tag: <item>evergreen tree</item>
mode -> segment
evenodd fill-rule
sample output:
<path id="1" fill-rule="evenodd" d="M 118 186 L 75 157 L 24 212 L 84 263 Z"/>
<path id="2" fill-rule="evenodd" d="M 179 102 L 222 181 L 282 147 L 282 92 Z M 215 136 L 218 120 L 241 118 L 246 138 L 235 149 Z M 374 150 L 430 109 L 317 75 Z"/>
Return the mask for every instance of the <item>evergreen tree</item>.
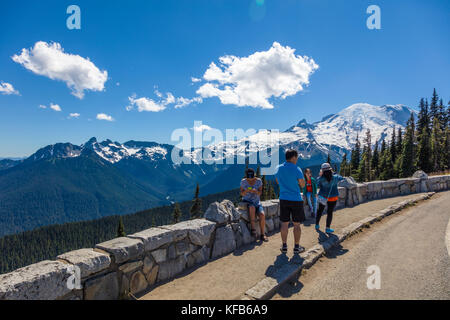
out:
<path id="1" fill-rule="evenodd" d="M 417 168 L 423 171 L 428 173 L 432 171 L 432 162 L 430 157 L 431 153 L 431 142 L 427 127 L 423 127 L 422 131 L 418 137 L 417 163 Z"/>
<path id="2" fill-rule="evenodd" d="M 263 201 L 268 199 L 268 187 L 265 175 L 264 175 L 261 180 L 262 180 L 262 192 L 260 198 Z"/>
<path id="3" fill-rule="evenodd" d="M 193 202 L 192 206 L 190 209 L 190 214 L 191 218 L 195 219 L 196 218 L 200 218 L 202 214 L 202 210 L 201 212 L 202 206 L 202 201 L 199 196 L 199 184 L 197 183 L 194 199 L 192 200 Z"/>
<path id="4" fill-rule="evenodd" d="M 434 87 L 432 98 L 430 104 L 430 122 L 433 123 L 434 119 L 435 118 L 439 118 L 439 113 L 438 100 L 439 98 L 435 88 Z"/>
<path id="5" fill-rule="evenodd" d="M 122 217 L 120 215 L 119 220 L 117 231 L 117 237 L 125 237 L 126 235 L 124 229 L 124 225 Z"/>
<path id="6" fill-rule="evenodd" d="M 339 174 L 342 176 L 349 176 L 349 164 L 347 160 L 347 155 L 348 154 L 344 153 L 340 166 L 340 169 Z"/>
<path id="7" fill-rule="evenodd" d="M 379 173 L 380 175 L 379 168 L 379 162 L 380 158 L 379 153 L 379 148 L 378 141 L 376 141 L 373 152 L 371 163 L 371 167 L 373 171 L 373 175 L 372 179 L 379 179 Z"/>
<path id="8" fill-rule="evenodd" d="M 397 140 L 396 138 L 395 125 L 392 132 L 391 141 L 390 150 L 392 161 L 394 164 L 397 158 L 397 144 L 396 146 Z"/>
<path id="9" fill-rule="evenodd" d="M 261 178 L 261 169 L 259 164 L 258 163 L 257 169 L 255 174 L 257 178 Z"/>
<path id="10" fill-rule="evenodd" d="M 327 155 L 327 161 L 325 161 L 331 165 L 331 160 L 329 152 Z"/>
<path id="11" fill-rule="evenodd" d="M 440 126 L 441 126 L 441 131 L 444 133 L 448 123 L 447 118 L 447 111 L 445 106 L 444 106 L 442 98 L 441 97 L 439 104 L 438 110 Z"/>
<path id="12" fill-rule="evenodd" d="M 379 172 L 380 172 L 379 176 L 380 180 L 387 180 L 392 178 L 394 174 L 393 169 L 393 164 L 392 159 L 389 148 L 385 148 L 385 149 L 384 153 L 383 151 L 380 158 Z"/>
<path id="13" fill-rule="evenodd" d="M 431 157 L 432 171 L 437 172 L 441 171 L 445 160 L 444 160 L 443 156 L 448 157 L 448 153 L 446 156 L 443 152 L 444 144 L 442 131 L 440 125 L 439 118 L 435 117 L 433 120 L 433 124 L 431 138 Z"/>
<path id="14" fill-rule="evenodd" d="M 356 175 L 358 170 L 360 161 L 361 153 L 361 147 L 359 139 L 359 135 L 358 133 L 356 140 L 354 148 L 352 150 L 351 155 L 351 159 L 350 163 L 351 167 L 351 173 L 352 175 Z"/>
<path id="15" fill-rule="evenodd" d="M 364 171 L 364 172 L 361 176 L 363 180 L 359 180 L 362 181 L 371 181 L 372 179 L 372 171 L 371 167 L 372 157 L 371 134 L 369 128 L 366 132 L 366 136 L 364 139 L 364 150 L 363 159 L 364 163 L 362 167 Z"/>
<path id="16" fill-rule="evenodd" d="M 400 127 L 398 129 L 397 137 L 397 141 L 396 146 L 397 154 L 400 154 L 402 151 L 403 146 L 402 141 L 402 131 Z"/>
<path id="17" fill-rule="evenodd" d="M 152 227 L 156 227 L 156 221 L 154 216 L 152 216 L 151 228 Z"/>
<path id="18" fill-rule="evenodd" d="M 428 106 L 429 105 L 425 104 L 425 99 L 421 98 L 419 105 L 419 111 L 416 130 L 417 130 L 418 141 L 420 141 L 421 135 L 423 131 L 424 127 L 429 135 L 430 131 L 429 130 L 430 126 L 430 122 L 429 115 Z"/>
<path id="19" fill-rule="evenodd" d="M 382 156 L 386 149 L 386 142 L 384 138 L 383 138 L 381 146 L 380 154 L 380 158 Z"/>
<path id="20" fill-rule="evenodd" d="M 405 138 L 403 142 L 403 147 L 402 152 L 400 156 L 399 167 L 399 177 L 410 177 L 414 173 L 415 167 L 415 136 L 415 127 L 414 114 L 411 112 L 411 116 L 407 123 L 405 134 Z"/>
<path id="21" fill-rule="evenodd" d="M 175 203 L 174 208 L 172 215 L 172 221 L 173 223 L 177 223 L 180 222 L 181 214 L 182 214 L 181 211 L 179 203 Z"/>

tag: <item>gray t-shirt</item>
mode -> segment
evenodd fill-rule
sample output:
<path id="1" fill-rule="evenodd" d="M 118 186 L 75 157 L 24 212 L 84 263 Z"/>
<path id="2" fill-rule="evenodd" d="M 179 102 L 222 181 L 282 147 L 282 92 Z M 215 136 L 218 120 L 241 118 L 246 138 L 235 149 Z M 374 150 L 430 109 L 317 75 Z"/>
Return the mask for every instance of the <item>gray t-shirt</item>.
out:
<path id="1" fill-rule="evenodd" d="M 262 186 L 262 182 L 261 179 L 257 178 L 254 184 L 255 185 L 251 185 L 245 178 L 241 180 L 241 185 L 240 185 L 242 189 L 246 190 L 250 188 L 257 190 Z M 260 198 L 258 194 L 250 192 L 248 192 L 248 193 L 244 195 L 242 199 L 246 201 L 249 201 L 255 204 L 259 204 L 260 202 Z"/>

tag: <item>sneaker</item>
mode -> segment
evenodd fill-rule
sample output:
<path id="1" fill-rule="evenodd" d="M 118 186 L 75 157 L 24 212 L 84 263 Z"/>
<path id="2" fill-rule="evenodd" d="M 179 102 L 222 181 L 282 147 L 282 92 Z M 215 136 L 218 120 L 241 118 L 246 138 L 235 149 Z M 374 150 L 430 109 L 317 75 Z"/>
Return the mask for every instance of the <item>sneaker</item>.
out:
<path id="1" fill-rule="evenodd" d="M 326 228 L 326 233 L 330 234 L 334 232 L 334 229 L 330 228 Z"/>
<path id="2" fill-rule="evenodd" d="M 294 254 L 298 254 L 304 251 L 305 249 L 304 247 L 297 245 L 296 245 L 293 250 L 293 251 Z"/>
<path id="3" fill-rule="evenodd" d="M 287 245 L 282 245 L 282 248 L 281 246 L 280 250 L 282 253 L 287 253 L 288 249 L 287 250 Z"/>
<path id="4" fill-rule="evenodd" d="M 316 224 L 315 227 L 316 230 L 319 230 L 320 229 L 320 225 Z"/>

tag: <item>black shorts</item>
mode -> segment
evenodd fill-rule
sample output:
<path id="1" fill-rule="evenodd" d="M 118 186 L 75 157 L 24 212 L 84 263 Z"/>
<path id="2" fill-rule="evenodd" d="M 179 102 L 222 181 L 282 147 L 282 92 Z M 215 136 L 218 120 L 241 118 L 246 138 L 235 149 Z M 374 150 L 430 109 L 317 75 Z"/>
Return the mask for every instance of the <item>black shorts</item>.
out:
<path id="1" fill-rule="evenodd" d="M 293 222 L 297 222 L 301 223 L 305 220 L 304 205 L 303 201 L 297 201 L 281 200 L 280 198 L 280 221 L 283 222 L 288 222 L 292 219 Z"/>

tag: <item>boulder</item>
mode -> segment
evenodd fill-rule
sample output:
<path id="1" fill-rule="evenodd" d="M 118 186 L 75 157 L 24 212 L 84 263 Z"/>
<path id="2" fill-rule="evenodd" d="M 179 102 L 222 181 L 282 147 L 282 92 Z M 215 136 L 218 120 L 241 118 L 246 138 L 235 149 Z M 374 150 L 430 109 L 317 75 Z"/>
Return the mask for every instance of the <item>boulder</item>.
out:
<path id="1" fill-rule="evenodd" d="M 216 227 L 216 223 L 209 221 L 205 219 L 194 219 L 185 221 L 169 226 L 164 226 L 168 229 L 173 231 L 177 233 L 183 233 L 184 237 L 175 237 L 179 240 L 187 236 L 190 242 L 196 245 L 202 246 L 209 243 L 212 234 Z"/>
<path id="2" fill-rule="evenodd" d="M 278 207 L 278 203 L 269 200 L 267 201 L 262 201 L 262 205 L 264 209 L 266 217 L 272 217 L 277 216 Z"/>
<path id="3" fill-rule="evenodd" d="M 272 218 L 268 219 L 266 219 L 266 229 L 268 232 L 272 232 L 274 229 L 274 223 Z"/>
<path id="4" fill-rule="evenodd" d="M 209 206 L 204 215 L 204 218 L 210 221 L 212 221 L 218 224 L 223 224 L 229 222 L 230 218 L 230 217 L 225 207 L 218 202 L 214 202 L 209 205 Z"/>
<path id="5" fill-rule="evenodd" d="M 157 265 L 155 265 L 150 271 L 145 274 L 146 278 L 147 281 L 150 286 L 154 284 L 156 281 L 159 269 L 159 266 Z"/>
<path id="6" fill-rule="evenodd" d="M 0 300 L 54 300 L 62 297 L 68 294 L 72 291 L 68 282 L 72 284 L 75 276 L 74 266 L 60 261 L 52 261 L 46 260 L 16 270 L 10 273 L 0 275 Z"/>
<path id="7" fill-rule="evenodd" d="M 111 261 L 111 257 L 107 254 L 95 251 L 91 248 L 85 248 L 81 249 L 72 251 L 62 254 L 57 257 L 59 259 L 64 260 L 80 268 L 81 277 L 84 278 L 90 275 L 104 270 L 110 267 Z"/>
<path id="8" fill-rule="evenodd" d="M 416 171 L 412 176 L 413 178 L 426 179 L 428 178 L 428 176 L 424 171 L 420 170 Z"/>
<path id="9" fill-rule="evenodd" d="M 167 260 L 167 250 L 165 249 L 157 249 L 159 250 L 152 251 L 151 254 L 153 258 L 158 264 L 163 262 Z"/>
<path id="10" fill-rule="evenodd" d="M 84 287 L 84 300 L 114 300 L 118 299 L 119 293 L 119 284 L 116 271 L 102 276 L 87 280 Z"/>
<path id="11" fill-rule="evenodd" d="M 229 220 L 233 222 L 235 221 L 239 221 L 240 217 L 239 211 L 237 209 L 234 205 L 232 201 L 225 199 L 220 203 L 225 209 L 227 211 L 230 218 Z"/>
<path id="12" fill-rule="evenodd" d="M 135 259 L 142 255 L 144 251 L 144 246 L 143 242 L 139 239 L 135 239 L 126 237 L 120 237 L 96 245 L 95 247 L 103 250 L 111 254 L 115 259 L 115 263 L 121 263 L 130 260 Z"/>
<path id="13" fill-rule="evenodd" d="M 236 249 L 236 242 L 234 237 L 234 233 L 232 228 L 230 225 L 226 225 L 217 229 L 215 239 L 213 246 L 212 259 L 232 252 Z"/>
<path id="14" fill-rule="evenodd" d="M 344 177 L 344 179 L 340 181 L 339 180 L 338 186 L 344 187 L 348 189 L 353 189 L 357 187 L 357 185 L 355 181 L 352 177 Z"/>
<path id="15" fill-rule="evenodd" d="M 180 273 L 184 270 L 186 266 L 187 260 L 185 255 L 180 255 L 177 259 L 166 261 L 160 264 L 157 279 L 158 282 L 170 279 Z"/>
<path id="16" fill-rule="evenodd" d="M 252 242 L 253 240 L 253 239 L 249 230 L 246 224 L 242 221 L 239 222 L 240 227 L 240 231 L 242 236 L 242 243 L 244 244 L 248 244 Z"/>
<path id="17" fill-rule="evenodd" d="M 137 271 L 131 276 L 130 281 L 130 291 L 132 294 L 136 294 L 143 291 L 147 288 L 148 284 L 146 279 L 144 275 L 141 271 Z"/>
<path id="18" fill-rule="evenodd" d="M 151 270 L 155 264 L 155 262 L 152 258 L 147 256 L 143 261 L 143 271 L 146 276 Z"/>
<path id="19" fill-rule="evenodd" d="M 152 251 L 169 243 L 174 242 L 174 233 L 172 230 L 159 228 L 150 228 L 145 230 L 128 236 L 128 238 L 139 239 L 144 242 L 144 247 L 146 252 Z"/>
<path id="20" fill-rule="evenodd" d="M 126 263 L 120 266 L 119 269 L 121 271 L 124 273 L 129 273 L 134 271 L 142 267 L 143 265 L 143 261 L 140 260 L 138 261 Z"/>
<path id="21" fill-rule="evenodd" d="M 194 264 L 200 264 L 206 262 L 208 259 L 209 261 L 210 249 L 206 246 L 204 246 L 199 249 L 191 253 L 190 256 L 193 257 Z"/>

